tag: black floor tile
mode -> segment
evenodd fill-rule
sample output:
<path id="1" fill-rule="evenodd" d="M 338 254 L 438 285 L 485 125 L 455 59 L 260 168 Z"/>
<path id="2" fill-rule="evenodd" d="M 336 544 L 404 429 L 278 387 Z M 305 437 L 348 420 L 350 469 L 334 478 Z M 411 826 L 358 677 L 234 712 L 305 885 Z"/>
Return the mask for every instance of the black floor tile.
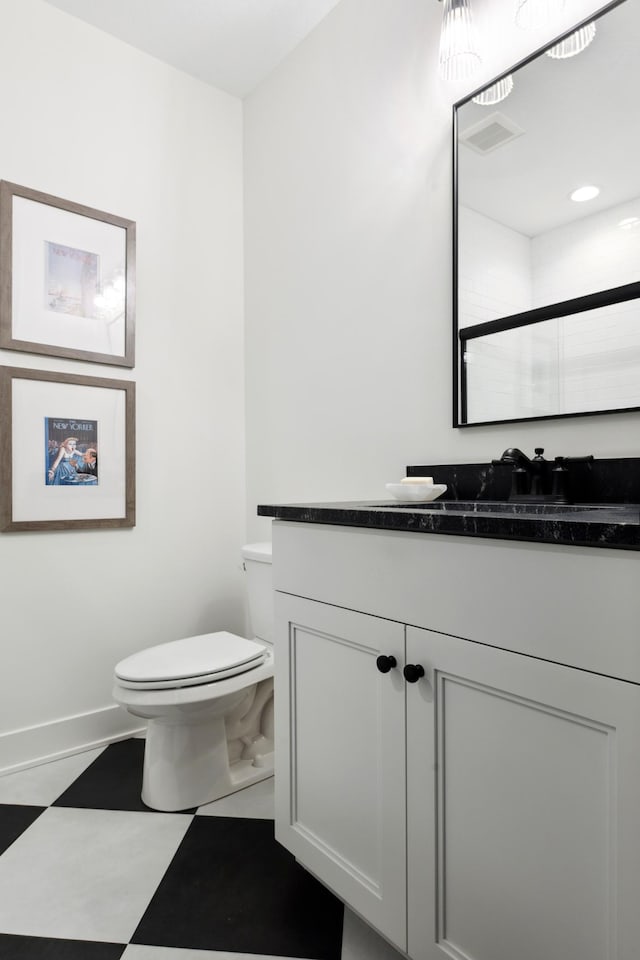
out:
<path id="1" fill-rule="evenodd" d="M 0 960 L 120 960 L 127 944 L 120 944 L 100 942 L 92 942 L 0 934 Z"/>
<path id="2" fill-rule="evenodd" d="M 142 776 L 145 741 L 137 737 L 109 745 L 90 765 L 64 792 L 52 805 L 67 807 L 135 811 L 150 811 L 141 799 Z M 184 812 L 194 813 L 196 808 L 193 809 Z"/>
<path id="3" fill-rule="evenodd" d="M 295 862 L 294 858 L 275 841 L 273 822 L 265 820 L 196 817 L 190 827 L 137 929 L 131 942 L 141 944 L 327 960 L 341 960 L 343 904 Z"/>
<path id="4" fill-rule="evenodd" d="M 0 804 L 0 854 L 6 850 L 41 814 L 47 807 L 26 805 Z"/>

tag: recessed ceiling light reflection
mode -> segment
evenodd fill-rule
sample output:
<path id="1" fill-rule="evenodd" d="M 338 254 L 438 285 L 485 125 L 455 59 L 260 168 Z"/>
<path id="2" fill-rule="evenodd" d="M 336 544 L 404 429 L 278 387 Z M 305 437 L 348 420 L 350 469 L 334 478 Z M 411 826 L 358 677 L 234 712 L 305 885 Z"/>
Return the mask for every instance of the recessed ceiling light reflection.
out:
<path id="1" fill-rule="evenodd" d="M 599 195 L 600 191 L 598 187 L 591 185 L 587 185 L 574 190 L 570 195 L 570 200 L 577 202 L 584 202 L 593 199 Z"/>

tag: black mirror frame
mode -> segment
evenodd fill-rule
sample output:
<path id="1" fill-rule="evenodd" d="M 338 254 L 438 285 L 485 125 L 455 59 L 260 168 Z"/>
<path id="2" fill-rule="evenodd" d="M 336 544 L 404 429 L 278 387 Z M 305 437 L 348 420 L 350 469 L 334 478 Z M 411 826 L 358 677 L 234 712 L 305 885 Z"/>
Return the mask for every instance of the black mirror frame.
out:
<path id="1" fill-rule="evenodd" d="M 640 281 L 631 283 L 553 304 L 459 329 L 458 265 L 458 109 L 470 101 L 482 91 L 523 67 L 588 23 L 598 19 L 622 4 L 627 0 L 613 0 L 596 13 L 589 16 L 531 54 L 455 103 L 452 109 L 452 266 L 453 346 L 452 350 L 453 370 L 453 428 L 481 427 L 505 423 L 534 421 L 639 411 L 640 406 L 542 415 L 529 417 L 516 417 L 490 421 L 466 422 L 467 408 L 467 389 L 464 359 L 465 345 L 469 340 L 530 325 L 552 319 L 569 316 L 618 303 L 640 298 Z"/>

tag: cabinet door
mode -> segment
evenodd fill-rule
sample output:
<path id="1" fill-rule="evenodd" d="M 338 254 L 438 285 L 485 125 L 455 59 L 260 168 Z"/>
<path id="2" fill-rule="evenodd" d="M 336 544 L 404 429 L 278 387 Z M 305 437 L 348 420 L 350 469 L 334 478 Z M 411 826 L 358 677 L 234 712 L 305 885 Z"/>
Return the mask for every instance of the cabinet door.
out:
<path id="1" fill-rule="evenodd" d="M 640 730 L 640 687 L 424 630 L 407 628 L 407 657 L 425 667 L 426 677 L 407 688 L 409 887 L 409 955 L 418 960 L 637 960 L 640 948 L 640 771 L 638 745 Z"/>
<path id="2" fill-rule="evenodd" d="M 276 594 L 275 698 L 276 754 L 276 837 L 305 866 L 403 951 L 406 947 L 406 856 L 404 683 L 401 673 L 404 645 L 404 627 L 397 623 L 285 594 Z M 395 656 L 398 666 L 385 674 L 378 671 L 375 660 L 380 654 Z"/>

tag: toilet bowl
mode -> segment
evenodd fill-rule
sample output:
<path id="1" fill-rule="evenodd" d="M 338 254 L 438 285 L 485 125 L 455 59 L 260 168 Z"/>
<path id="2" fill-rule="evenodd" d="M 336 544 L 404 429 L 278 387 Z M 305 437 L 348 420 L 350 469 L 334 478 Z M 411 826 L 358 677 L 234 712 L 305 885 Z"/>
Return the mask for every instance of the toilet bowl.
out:
<path id="1" fill-rule="evenodd" d="M 176 811 L 200 806 L 273 775 L 273 688 L 271 544 L 252 544 L 241 549 L 248 583 L 249 615 L 255 641 L 222 631 L 172 641 L 145 649 L 119 662 L 115 667 L 113 698 L 131 714 L 148 720 L 144 757 L 142 799 L 147 806 L 162 811 Z"/>

